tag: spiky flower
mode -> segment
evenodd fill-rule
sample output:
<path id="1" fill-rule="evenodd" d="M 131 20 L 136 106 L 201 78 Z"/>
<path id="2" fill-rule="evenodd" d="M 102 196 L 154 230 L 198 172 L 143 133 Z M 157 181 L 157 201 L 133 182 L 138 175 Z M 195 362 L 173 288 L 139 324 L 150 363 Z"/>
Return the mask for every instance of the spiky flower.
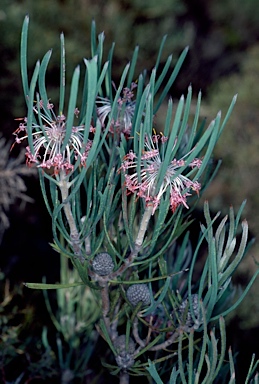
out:
<path id="1" fill-rule="evenodd" d="M 98 254 L 94 257 L 92 265 L 94 272 L 100 276 L 106 276 L 110 274 L 113 271 L 114 267 L 114 263 L 111 256 L 108 253 L 104 252 L 103 252 Z"/>
<path id="2" fill-rule="evenodd" d="M 146 306 L 149 305 L 151 300 L 150 295 L 150 293 L 147 285 L 146 284 L 142 284 L 138 283 L 140 284 L 134 284 L 129 287 L 127 291 L 126 295 L 129 301 L 133 306 L 137 306 L 141 301 L 145 307 Z"/>
<path id="3" fill-rule="evenodd" d="M 136 83 L 132 83 L 130 88 L 126 87 L 123 90 L 123 95 L 118 100 L 117 111 L 117 115 L 116 120 L 113 120 L 108 130 L 112 133 L 117 132 L 122 133 L 126 136 L 130 136 L 132 125 L 132 119 L 134 115 L 135 109 L 135 101 L 131 99 L 133 99 L 134 95 L 133 91 L 136 86 Z M 98 97 L 97 104 L 101 105 L 97 107 L 97 114 L 103 127 L 105 126 L 105 122 L 107 118 L 109 118 L 112 108 L 112 104 L 110 100 L 106 98 Z"/>
<path id="4" fill-rule="evenodd" d="M 188 177 L 182 174 L 176 174 L 179 169 L 180 168 L 186 165 L 185 158 L 189 153 L 180 159 L 173 159 L 168 166 L 165 175 L 158 193 L 155 192 L 160 170 L 163 163 L 158 146 L 159 140 L 163 145 L 167 140 L 166 136 L 155 135 L 145 137 L 145 151 L 141 154 L 140 161 L 140 170 L 138 173 L 138 161 L 137 156 L 132 150 L 125 156 L 120 169 L 125 172 L 125 183 L 127 190 L 144 199 L 147 204 L 153 203 L 153 214 L 158 206 L 161 198 L 168 188 L 170 189 L 170 206 L 173 213 L 178 206 L 182 205 L 188 208 L 187 201 L 187 197 L 191 195 L 189 191 L 193 190 L 198 194 L 201 187 L 200 182 L 190 180 Z M 200 159 L 196 158 L 187 165 L 192 169 L 200 167 L 202 162 Z M 132 170 L 134 171 L 131 173 L 127 173 Z"/>
<path id="5" fill-rule="evenodd" d="M 88 140 L 86 144 L 84 142 L 84 125 L 74 126 L 66 146 L 62 148 L 66 133 L 66 117 L 62 114 L 56 116 L 53 104 L 48 102 L 46 108 L 41 100 L 39 104 L 39 108 L 35 106 L 34 111 L 39 118 L 40 124 L 33 122 L 31 127 L 27 127 L 27 118 L 24 118 L 18 129 L 14 133 L 16 143 L 20 143 L 24 140 L 28 138 L 28 129 L 32 130 L 33 142 L 33 154 L 29 146 L 26 147 L 27 166 L 36 163 L 38 167 L 49 169 L 54 168 L 54 174 L 58 174 L 62 169 L 67 173 L 74 170 L 74 165 L 79 157 L 81 165 L 85 166 L 89 151 L 92 145 L 92 141 Z M 78 117 L 78 108 L 75 111 L 75 116 Z M 25 135 L 21 137 L 19 135 L 22 131 Z M 95 132 L 92 127 L 90 131 Z"/>

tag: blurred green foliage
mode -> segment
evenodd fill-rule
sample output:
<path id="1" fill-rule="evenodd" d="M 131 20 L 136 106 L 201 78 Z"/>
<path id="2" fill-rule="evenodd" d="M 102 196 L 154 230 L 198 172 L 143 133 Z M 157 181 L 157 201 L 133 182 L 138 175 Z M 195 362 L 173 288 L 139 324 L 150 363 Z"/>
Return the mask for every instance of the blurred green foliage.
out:
<path id="1" fill-rule="evenodd" d="M 230 204 L 237 205 L 246 197 L 247 201 L 245 212 L 246 217 L 253 235 L 258 239 L 259 233 L 258 225 L 259 217 L 259 196 L 257 192 L 259 188 L 258 168 L 259 158 L 258 152 L 259 144 L 258 126 L 259 124 L 259 112 L 258 108 L 259 92 L 257 85 L 256 85 L 259 80 L 259 45 L 255 45 L 247 51 L 242 60 L 239 72 L 220 80 L 210 89 L 208 103 L 205 113 L 210 116 L 217 110 L 222 109 L 224 113 L 225 104 L 229 97 L 233 94 L 233 90 L 237 90 L 238 94 L 237 103 L 226 130 L 224 136 L 220 141 L 215 151 L 216 157 L 224 159 L 218 176 L 214 181 L 211 186 L 206 197 L 209 198 L 211 205 L 214 209 L 225 208 Z M 258 318 L 255 316 L 250 316 L 251 314 L 247 307 L 248 304 L 258 311 L 259 307 L 258 283 L 257 281 L 250 294 L 250 300 L 242 304 L 241 313 L 239 308 L 239 316 L 244 319 L 244 327 L 258 326 Z M 255 266 L 251 258 L 245 263 L 245 268 L 242 272 L 244 276 L 251 275 Z M 258 256 L 259 246 L 257 240 L 252 252 L 258 261 Z"/>
<path id="2" fill-rule="evenodd" d="M 162 0 L 158 1 L 132 0 L 1 0 L 0 9 L 0 80 L 1 132 L 8 137 L 18 127 L 14 119 L 25 115 L 25 106 L 21 84 L 19 57 L 20 31 L 25 14 L 29 13 L 31 20 L 30 46 L 29 65 L 31 69 L 42 53 L 52 48 L 53 54 L 50 62 L 47 83 L 52 85 L 51 95 L 58 95 L 59 72 L 59 43 L 58 34 L 64 31 L 66 38 L 66 49 L 69 60 L 67 69 L 68 83 L 74 68 L 81 60 L 82 56 L 90 57 L 89 47 L 91 19 L 95 18 L 98 30 L 104 30 L 107 39 L 106 47 L 110 47 L 113 41 L 116 41 L 114 68 L 114 79 L 131 57 L 134 45 L 140 44 L 139 67 L 140 71 L 145 67 L 151 69 L 162 35 L 168 34 L 168 50 L 163 51 L 165 59 L 172 50 L 176 56 L 186 45 L 190 46 L 190 59 L 183 68 L 184 74 L 171 91 L 172 94 L 181 93 L 191 81 L 197 93 L 200 88 L 210 97 L 205 115 L 214 115 L 215 110 L 222 109 L 228 104 L 234 93 L 238 93 L 238 102 L 222 140 L 216 148 L 216 156 L 224 159 L 223 165 L 218 176 L 208 192 L 211 207 L 217 210 L 232 204 L 237 207 L 245 197 L 247 198 L 246 215 L 253 233 L 258 234 L 259 198 L 257 192 L 259 181 L 257 173 L 259 135 L 257 129 L 259 118 L 257 80 L 259 76 L 259 46 L 254 45 L 259 38 L 259 23 L 258 0 L 212 0 L 208 2 L 204 0 Z M 245 328 L 258 325 L 258 316 L 250 316 L 251 312 L 246 306 L 253 307 L 254 315 L 258 309 L 258 283 L 254 287 L 251 295 L 239 312 L 239 316 L 245 318 Z M 8 355 L 25 353 L 17 349 L 18 330 L 14 327 L 7 330 L 3 335 L 10 338 Z M 252 260 L 245 272 L 254 265 Z M 42 356 L 43 368 L 47 364 Z M 52 359 L 49 366 L 53 364 Z"/>
<path id="3" fill-rule="evenodd" d="M 19 56 L 20 33 L 22 22 L 26 13 L 29 13 L 31 20 L 33 20 L 29 44 L 33 45 L 28 64 L 30 69 L 43 52 L 53 49 L 53 54 L 49 67 L 48 82 L 54 89 L 57 85 L 59 80 L 58 66 L 59 62 L 59 43 L 58 34 L 64 32 L 66 39 L 66 50 L 70 60 L 67 70 L 68 82 L 74 68 L 81 60 L 82 56 L 90 57 L 89 46 L 91 19 L 95 19 L 99 29 L 104 29 L 108 41 L 107 48 L 115 39 L 120 51 L 116 50 L 117 69 L 123 68 L 131 57 L 131 50 L 137 43 L 142 46 L 142 61 L 141 69 L 148 64 L 149 60 L 153 60 L 160 42 L 160 38 L 163 34 L 170 33 L 170 51 L 178 45 L 178 50 L 187 44 L 188 38 L 183 39 L 183 33 L 179 36 L 180 30 L 175 21 L 177 16 L 184 8 L 179 0 L 169 1 L 163 1 L 157 6 L 155 1 L 150 1 L 148 7 L 138 2 L 100 1 L 72 1 L 68 0 L 62 1 L 29 1 L 14 1 L 2 0 L 0 7 L 0 32 L 1 36 L 0 51 L 1 58 L 0 71 L 0 85 L 1 89 L 0 102 L 5 114 L 3 118 L 5 127 L 16 127 L 12 123 L 13 117 L 24 116 L 24 103 L 21 90 Z"/>
<path id="4" fill-rule="evenodd" d="M 205 93 L 208 86 L 222 75 L 230 72 L 239 66 L 240 51 L 254 43 L 259 37 L 259 15 L 257 11 L 257 0 L 249 0 L 245 2 L 238 0 L 212 0 L 208 2 L 204 0 L 195 1 L 187 0 L 151 0 L 147 2 L 143 0 L 39 0 L 2 0 L 0 6 L 0 75 L 0 103 L 2 111 L 1 130 L 9 137 L 16 127 L 14 118 L 23 116 L 25 112 L 21 89 L 19 57 L 20 31 L 25 14 L 29 14 L 32 21 L 29 44 L 34 46 L 29 59 L 29 67 L 49 49 L 54 49 L 49 68 L 48 83 L 55 89 L 59 80 L 58 69 L 59 61 L 58 52 L 59 40 L 57 36 L 63 31 L 66 37 L 66 48 L 70 61 L 67 69 L 68 81 L 75 66 L 80 63 L 82 56 L 90 57 L 89 44 L 91 19 L 95 18 L 98 30 L 105 30 L 106 41 L 105 47 L 110 47 L 113 41 L 116 41 L 114 71 L 113 77 L 116 82 L 116 76 L 130 59 L 133 47 L 140 45 L 139 66 L 140 71 L 144 68 L 152 69 L 150 63 L 154 62 L 156 53 L 160 43 L 161 36 L 168 34 L 167 47 L 164 51 L 164 59 L 173 51 L 176 57 L 186 45 L 190 46 L 189 60 L 183 68 L 184 74 L 174 87 L 172 93 L 182 93 L 191 82 L 196 93 L 201 88 Z"/>
<path id="5" fill-rule="evenodd" d="M 259 47 L 257 44 L 247 52 L 242 62 L 240 72 L 224 78 L 219 81 L 211 88 L 209 100 L 209 109 L 208 113 L 212 114 L 215 110 L 224 109 L 224 105 L 229 96 L 233 94 L 233 90 L 238 90 L 238 97 L 235 112 L 231 117 L 228 128 L 225 133 L 224 138 L 220 141 L 220 145 L 216 149 L 216 155 L 225 159 L 220 173 L 221 177 L 214 183 L 220 183 L 220 197 L 218 197 L 217 205 L 239 204 L 246 195 L 247 201 L 246 212 L 251 219 L 249 221 L 251 228 L 256 231 L 259 218 L 259 210 L 255 210 L 255 206 L 259 206 L 259 196 L 256 192 L 259 187 L 259 180 L 257 176 L 259 159 L 258 155 L 259 137 L 258 133 L 259 113 L 258 107 L 259 91 L 256 85 L 259 78 Z"/>

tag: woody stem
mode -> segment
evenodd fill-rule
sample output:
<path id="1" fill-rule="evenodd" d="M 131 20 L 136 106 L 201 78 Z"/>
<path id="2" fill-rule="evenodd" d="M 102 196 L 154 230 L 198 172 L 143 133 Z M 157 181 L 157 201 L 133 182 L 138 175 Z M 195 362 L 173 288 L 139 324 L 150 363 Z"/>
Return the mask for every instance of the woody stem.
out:
<path id="1" fill-rule="evenodd" d="M 66 175 L 64 171 L 61 171 L 60 174 L 59 187 L 61 192 L 62 202 L 64 205 L 64 212 L 69 226 L 71 242 L 75 256 L 77 256 L 83 264 L 84 258 L 82 254 L 80 238 L 76 224 L 72 213 L 71 206 L 69 201 L 67 201 L 69 194 L 69 184 L 66 178 Z"/>

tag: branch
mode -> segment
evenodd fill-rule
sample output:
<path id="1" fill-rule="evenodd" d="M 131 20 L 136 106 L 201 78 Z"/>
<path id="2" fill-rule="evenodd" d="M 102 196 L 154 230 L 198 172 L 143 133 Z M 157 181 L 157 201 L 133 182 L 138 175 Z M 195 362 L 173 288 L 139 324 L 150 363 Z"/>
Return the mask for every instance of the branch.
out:
<path id="1" fill-rule="evenodd" d="M 108 283 L 104 283 L 102 286 L 101 292 L 102 308 L 103 319 L 105 323 L 107 329 L 109 333 L 110 334 L 111 334 L 110 323 L 109 315 L 110 307 L 109 291 L 108 287 Z"/>
<path id="2" fill-rule="evenodd" d="M 83 265 L 85 259 L 82 253 L 80 236 L 73 216 L 70 204 L 67 200 L 67 199 L 69 195 L 69 189 L 68 182 L 66 179 L 66 175 L 65 173 L 62 169 L 60 172 L 60 176 L 59 187 L 61 192 L 62 202 L 64 205 L 64 212 L 70 229 L 70 233 L 71 243 L 75 256 L 77 256 Z"/>
<path id="3" fill-rule="evenodd" d="M 149 204 L 146 208 L 142 218 L 137 237 L 133 248 L 128 258 L 126 258 L 124 262 L 120 268 L 115 272 L 109 276 L 109 279 L 112 280 L 118 276 L 120 276 L 125 270 L 131 266 L 142 247 L 144 239 L 145 234 L 151 217 L 153 212 L 153 204 Z"/>

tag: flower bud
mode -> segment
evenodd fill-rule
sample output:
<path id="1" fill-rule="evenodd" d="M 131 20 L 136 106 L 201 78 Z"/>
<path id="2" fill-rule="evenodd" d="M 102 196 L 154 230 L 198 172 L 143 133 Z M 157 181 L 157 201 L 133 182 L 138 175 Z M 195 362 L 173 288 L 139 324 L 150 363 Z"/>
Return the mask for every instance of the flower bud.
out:
<path id="1" fill-rule="evenodd" d="M 147 306 L 149 304 L 150 304 L 151 299 L 150 298 L 150 293 L 147 285 L 145 284 L 132 284 L 128 289 L 126 294 L 129 301 L 133 306 L 137 306 L 138 303 L 142 302 L 144 306 Z"/>
<path id="2" fill-rule="evenodd" d="M 202 318 L 201 310 L 197 294 L 196 294 L 191 295 L 191 296 L 193 312 L 195 317 L 195 321 L 193 318 L 190 309 L 190 305 L 189 300 L 188 298 L 183 301 L 180 306 L 179 309 L 181 321 L 184 323 L 185 327 L 190 328 L 198 329 L 202 321 L 201 316 Z"/>
<path id="3" fill-rule="evenodd" d="M 126 335 L 121 335 L 116 338 L 114 342 L 114 346 L 117 352 L 117 356 L 115 358 L 118 365 L 120 367 L 124 369 L 128 369 L 134 365 L 134 359 L 133 355 L 135 351 L 135 345 L 134 341 L 130 338 L 129 337 L 127 348 L 126 347 Z"/>
<path id="4" fill-rule="evenodd" d="M 114 346 L 117 352 L 120 356 L 125 356 L 126 353 L 133 354 L 135 350 L 135 345 L 134 341 L 130 338 L 129 339 L 127 349 L 126 348 L 126 334 L 125 336 L 124 334 L 117 337 L 114 342 Z"/>
<path id="5" fill-rule="evenodd" d="M 98 254 L 94 257 L 92 265 L 94 272 L 100 276 L 106 276 L 110 274 L 113 271 L 114 267 L 114 263 L 111 256 L 108 253 L 104 252 L 103 252 Z"/>

